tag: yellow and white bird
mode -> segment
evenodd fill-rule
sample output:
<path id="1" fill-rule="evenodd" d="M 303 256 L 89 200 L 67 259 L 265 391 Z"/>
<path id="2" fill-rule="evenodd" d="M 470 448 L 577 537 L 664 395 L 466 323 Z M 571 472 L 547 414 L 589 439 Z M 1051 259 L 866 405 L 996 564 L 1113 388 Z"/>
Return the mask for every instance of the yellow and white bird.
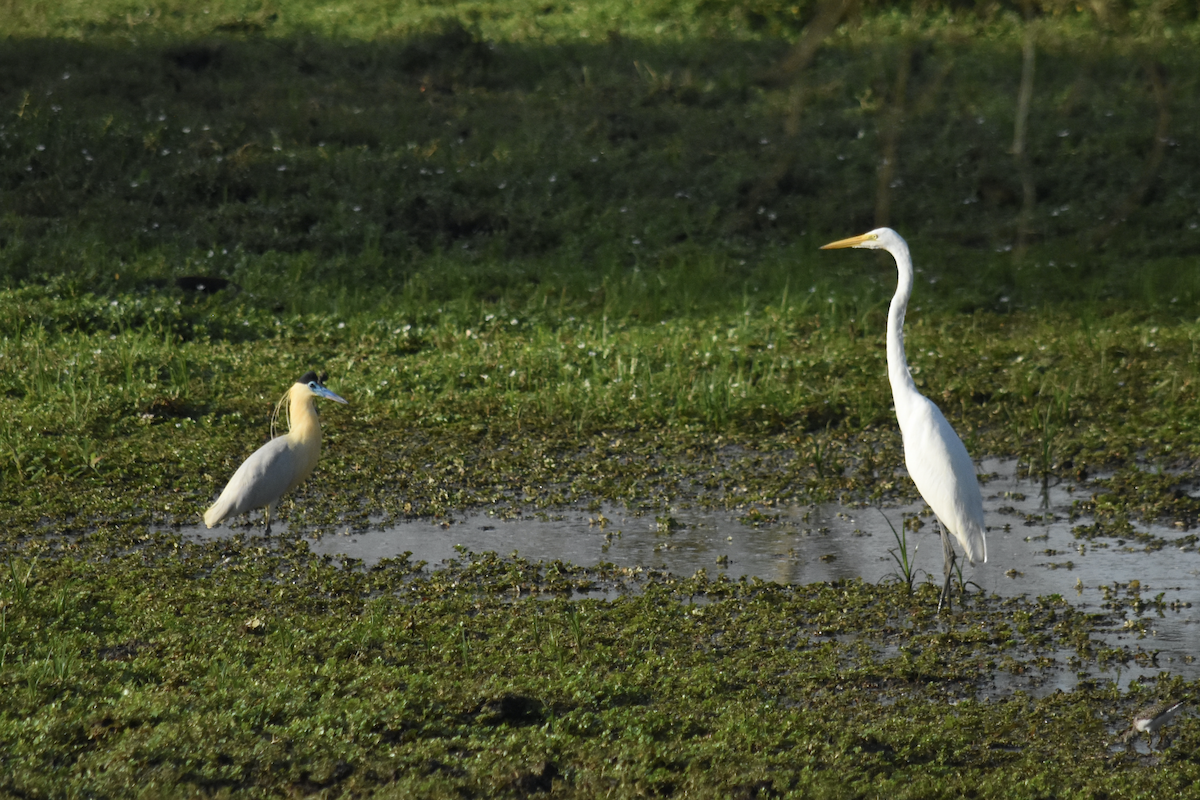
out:
<path id="1" fill-rule="evenodd" d="M 902 435 L 906 467 L 922 497 L 935 514 L 943 547 L 945 580 L 938 608 L 950 601 L 950 585 L 956 556 L 946 530 L 955 537 L 970 562 L 987 562 L 987 552 L 982 497 L 973 463 L 963 443 L 937 406 L 917 390 L 906 361 L 903 336 L 905 312 L 913 290 L 914 272 L 907 242 L 891 228 L 879 228 L 864 234 L 826 244 L 821 249 L 855 248 L 885 250 L 893 256 L 898 268 L 898 284 L 891 303 L 887 323 L 886 346 L 888 372 L 897 418 Z"/>
<path id="2" fill-rule="evenodd" d="M 203 515 L 206 526 L 212 528 L 224 520 L 258 508 L 265 508 L 266 533 L 270 533 L 272 514 L 281 497 L 309 478 L 318 461 L 321 447 L 321 428 L 314 398 L 321 397 L 345 404 L 346 400 L 324 386 L 325 377 L 309 371 L 295 383 L 277 405 L 275 415 L 286 400 L 289 425 L 289 433 L 273 438 L 247 458 L 236 471 L 217 500 Z"/>

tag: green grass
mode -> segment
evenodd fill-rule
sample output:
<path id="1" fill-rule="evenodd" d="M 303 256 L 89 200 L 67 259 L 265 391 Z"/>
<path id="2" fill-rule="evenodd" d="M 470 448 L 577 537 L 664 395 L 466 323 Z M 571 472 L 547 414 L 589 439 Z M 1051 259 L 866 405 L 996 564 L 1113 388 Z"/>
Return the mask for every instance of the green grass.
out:
<path id="1" fill-rule="evenodd" d="M 771 77 L 789 42 L 741 25 L 747 8 L 718 6 L 690 15 L 670 4 L 597 6 L 625 24 L 565 38 L 554 31 L 588 25 L 570 6 L 441 9 L 359 10 L 368 30 L 350 32 L 335 22 L 348 9 L 292 3 L 285 9 L 208 5 L 210 13 L 159 6 L 147 16 L 100 5 L 17 11 L 0 63 L 0 157 L 7 200 L 0 263 L 10 282 L 62 273 L 99 294 L 152 286 L 185 274 L 218 274 L 236 281 L 263 303 L 297 311 L 359 310 L 470 297 L 528 299 L 543 291 L 583 302 L 605 284 L 634 284 L 640 302 L 614 310 L 659 315 L 720 306 L 731 293 L 776 298 L 784 287 L 865 285 L 859 270 L 815 256 L 818 243 L 871 227 L 885 198 L 891 223 L 914 241 L 919 262 L 938 282 L 923 301 L 963 309 L 1135 297 L 1157 306 L 1198 300 L 1188 259 L 1200 237 L 1200 165 L 1189 143 L 1197 138 L 1195 21 L 1115 35 L 1082 13 L 1043 23 L 1027 145 L 1036 186 L 1030 250 L 1020 264 L 1012 256 L 1022 191 L 1010 150 L 1020 65 L 1019 18 L 873 17 L 835 36 L 794 82 Z M 880 185 L 878 167 L 889 142 L 895 143 L 891 182 Z M 893 84 L 901 62 L 910 65 L 903 97 Z M 1165 82 L 1161 105 L 1151 87 L 1155 75 Z"/>
<path id="2" fill-rule="evenodd" d="M 44 288 L 31 287 L 8 294 L 0 357 L 9 368 L 0 379 L 7 409 L 0 435 L 0 470 L 21 515 L 90 523 L 91 517 L 136 507 L 168 518 L 195 519 L 223 479 L 265 437 L 275 400 L 295 374 L 324 367 L 352 406 L 326 410 L 328 446 L 314 486 L 339 498 L 310 521 L 365 518 L 368 512 L 435 514 L 485 503 L 555 505 L 603 498 L 651 506 L 673 496 L 728 507 L 752 501 L 815 501 L 848 495 L 870 501 L 912 496 L 911 484 L 888 476 L 902 460 L 884 370 L 881 305 L 840 307 L 804 293 L 798 302 L 659 321 L 568 315 L 546 302 L 515 310 L 463 302 L 431 318 L 270 314 L 220 297 L 194 301 L 168 295 L 58 298 Z M 916 384 L 938 401 L 974 453 L 1016 454 L 1031 471 L 1073 477 L 1115 467 L 1129 470 L 1134 484 L 1118 489 L 1118 504 L 1130 513 L 1192 524 L 1199 510 L 1169 474 L 1146 492 L 1139 465 L 1175 465 L 1196 457 L 1197 325 L 1140 319 L 1129 313 L 1090 322 L 1063 311 L 993 315 L 910 315 L 908 347 Z M 86 496 L 90 512 L 72 512 Z"/>
<path id="3" fill-rule="evenodd" d="M 1036 4 L 1037 66 L 1026 147 L 1036 203 L 1025 210 L 1020 168 L 1010 151 L 1026 24 L 1015 9 L 863 4 L 798 76 L 776 71 L 816 9 L 813 2 L 318 4 L 92 2 L 0 4 L 0 503 L 0 792 L 35 798 L 67 795 L 586 796 L 1168 796 L 1195 779 L 1196 724 L 1184 718 L 1158 764 L 1105 750 L 1136 705 L 1187 688 L 1171 675 L 1118 692 L 1107 677 L 1148 652 L 1102 644 L 1096 631 L 1125 614 L 1155 611 L 1134 589 L 1089 618 L 1055 597 L 1016 601 L 977 597 L 950 620 L 934 620 L 931 586 L 741 584 L 468 554 L 436 574 L 401 559 L 368 570 L 311 555 L 299 540 L 246 535 L 202 546 L 152 529 L 195 522 L 239 462 L 265 439 L 276 398 L 307 368 L 323 369 L 351 405 L 324 408 L 325 452 L 314 476 L 278 512 L 297 530 L 326 532 L 485 506 L 504 514 L 613 500 L 650 511 L 677 502 L 736 509 L 825 500 L 882 503 L 911 499 L 884 371 L 883 328 L 895 267 L 871 255 L 819 253 L 818 245 L 887 221 L 909 238 L 919 270 L 906 338 L 916 384 L 939 404 L 975 455 L 1016 456 L 1033 475 L 1105 476 L 1074 510 L 1095 517 L 1077 536 L 1138 538 L 1145 547 L 1193 547 L 1200 506 L 1189 494 L 1200 449 L 1200 287 L 1192 261 L 1200 234 L 1197 17 L 1184 3 Z M 1036 699 L 1038 676 L 1054 668 L 1083 673 L 1078 691 Z M 1177 539 L 1136 534 L 1136 520 L 1176 523 Z M 185 277 L 233 282 L 211 296 L 181 289 Z M 1029 212 L 1028 248 L 1020 254 L 1016 229 Z M 569 599 L 601 588 L 616 599 Z"/>

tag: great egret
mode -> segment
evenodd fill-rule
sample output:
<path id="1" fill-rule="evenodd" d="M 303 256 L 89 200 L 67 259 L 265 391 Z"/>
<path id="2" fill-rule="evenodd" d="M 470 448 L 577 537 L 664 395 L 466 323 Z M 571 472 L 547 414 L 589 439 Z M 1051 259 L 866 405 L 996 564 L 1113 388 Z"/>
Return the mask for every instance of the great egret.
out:
<path id="1" fill-rule="evenodd" d="M 912 292 L 914 275 L 909 249 L 904 239 L 891 228 L 878 228 L 867 233 L 826 244 L 821 249 L 855 248 L 885 250 L 893 256 L 898 268 L 898 284 L 889 309 L 886 344 L 888 371 L 897 418 L 902 434 L 906 466 L 922 497 L 936 515 L 944 556 L 944 585 L 937 609 L 950 602 L 950 584 L 956 556 L 946 530 L 953 534 L 971 563 L 987 561 L 983 503 L 974 466 L 963 443 L 935 404 L 919 393 L 909 371 L 904 350 L 903 327 L 906 308 Z"/>
<path id="2" fill-rule="evenodd" d="M 320 455 L 321 431 L 314 398 L 321 397 L 345 404 L 347 401 L 323 385 L 324 377 L 309 371 L 295 383 L 277 404 L 275 415 L 286 400 L 289 425 L 288 433 L 271 439 L 246 459 L 236 471 L 217 500 L 204 514 L 204 522 L 209 529 L 228 518 L 265 506 L 266 533 L 270 533 L 272 513 L 281 497 L 307 479 L 312 472 Z"/>

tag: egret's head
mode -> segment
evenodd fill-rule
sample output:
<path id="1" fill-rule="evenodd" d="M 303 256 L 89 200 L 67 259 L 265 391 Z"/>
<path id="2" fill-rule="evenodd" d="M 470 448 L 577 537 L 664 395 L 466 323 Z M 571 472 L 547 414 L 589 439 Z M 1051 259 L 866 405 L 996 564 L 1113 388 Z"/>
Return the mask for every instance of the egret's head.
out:
<path id="1" fill-rule="evenodd" d="M 309 371 L 302 376 L 297 382 L 297 386 L 302 386 L 308 390 L 312 395 L 336 401 L 345 404 L 349 403 L 345 399 L 330 390 L 324 386 L 324 382 L 327 378 L 327 374 L 322 373 L 319 377 L 315 371 Z"/>
<path id="2" fill-rule="evenodd" d="M 840 240 L 824 245 L 819 249 L 839 249 L 843 248 L 876 249 L 890 250 L 897 245 L 904 245 L 904 240 L 894 230 L 885 227 L 876 229 L 864 234 Z"/>

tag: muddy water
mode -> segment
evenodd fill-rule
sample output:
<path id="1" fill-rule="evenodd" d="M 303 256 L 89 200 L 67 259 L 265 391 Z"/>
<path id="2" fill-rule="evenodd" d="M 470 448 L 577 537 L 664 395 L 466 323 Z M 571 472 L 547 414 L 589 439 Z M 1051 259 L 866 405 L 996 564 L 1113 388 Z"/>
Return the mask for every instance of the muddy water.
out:
<path id="1" fill-rule="evenodd" d="M 769 519 L 751 520 L 749 508 L 731 512 L 713 512 L 676 506 L 645 514 L 609 504 L 596 511 L 566 509 L 552 514 L 509 519 L 487 512 L 467 514 L 450 521 L 413 520 L 376 530 L 318 535 L 308 541 L 314 553 L 351 556 L 369 563 L 408 552 L 434 567 L 455 555 L 456 544 L 476 552 L 517 553 L 531 560 L 562 560 L 585 566 L 609 561 L 620 566 L 658 568 L 688 576 L 703 567 L 709 575 L 752 576 L 783 583 L 807 583 L 856 577 L 874 583 L 898 572 L 890 552 L 897 545 L 888 521 L 899 530 L 905 516 L 919 512 L 922 507 L 854 508 L 826 505 L 758 509 Z M 1106 599 L 1102 586 L 1120 585 L 1116 596 L 1128 598 L 1128 583 L 1139 580 L 1142 599 L 1149 601 L 1161 593 L 1168 609 L 1119 612 L 1109 642 L 1156 655 L 1123 672 L 1121 683 L 1165 670 L 1196 679 L 1200 673 L 1200 577 L 1200 555 L 1194 547 L 1151 549 L 1115 540 L 1076 542 L 1071 528 L 1091 522 L 1087 517 L 1070 518 L 1071 502 L 1092 496 L 1087 486 L 1054 485 L 1044 494 L 1040 483 L 1016 477 L 1016 462 L 989 460 L 981 464 L 988 529 L 988 563 L 963 568 L 963 577 L 987 592 L 1009 597 L 1059 594 L 1083 610 L 1103 612 Z M 910 552 L 921 580 L 941 580 L 942 558 L 939 539 L 928 517 L 925 526 L 908 533 Z M 199 528 L 184 532 L 202 538 L 231 535 L 228 527 L 209 531 Z M 1170 541 L 1183 535 L 1171 528 L 1153 528 L 1149 531 Z M 1141 622 L 1143 631 L 1124 628 Z"/>

